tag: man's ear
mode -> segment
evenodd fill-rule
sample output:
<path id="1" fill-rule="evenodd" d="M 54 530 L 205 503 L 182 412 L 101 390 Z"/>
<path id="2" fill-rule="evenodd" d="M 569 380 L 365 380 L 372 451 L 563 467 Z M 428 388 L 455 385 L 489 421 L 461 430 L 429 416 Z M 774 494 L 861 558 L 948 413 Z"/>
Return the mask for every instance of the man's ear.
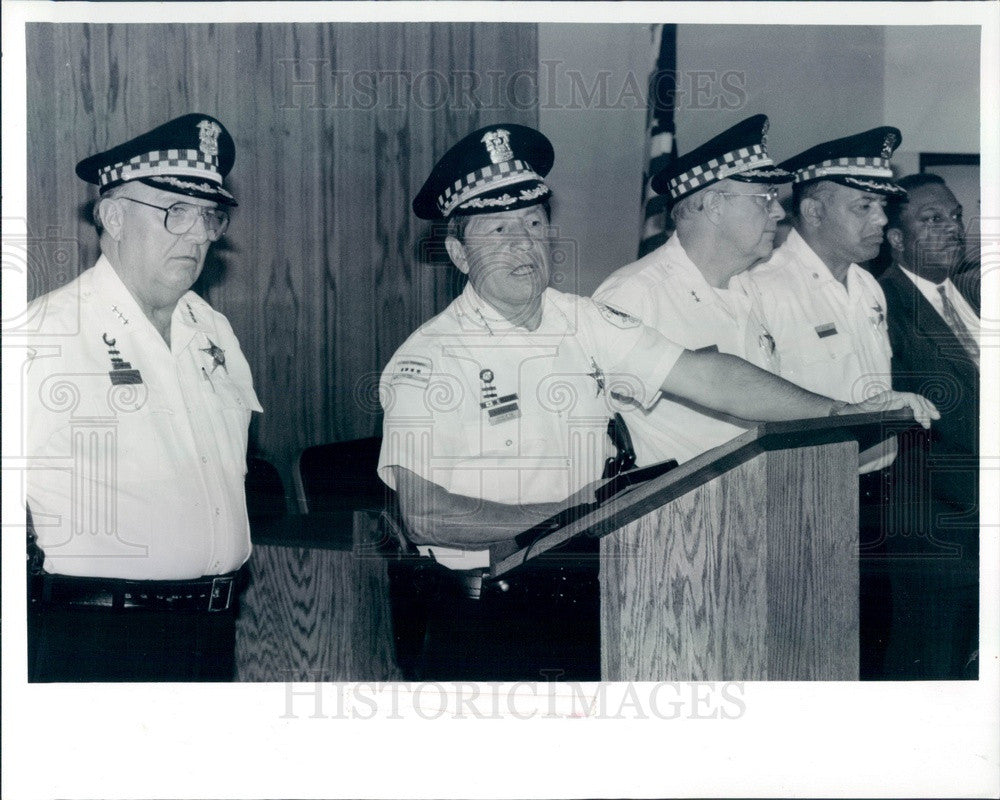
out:
<path id="1" fill-rule="evenodd" d="M 124 215 L 123 202 L 115 198 L 109 198 L 107 199 L 102 199 L 98 207 L 98 213 L 104 232 L 116 241 L 120 241 L 124 223 Z"/>
<path id="2" fill-rule="evenodd" d="M 445 241 L 445 247 L 452 262 L 462 273 L 467 275 L 469 272 L 469 267 L 467 254 L 465 246 L 454 236 L 448 235 Z"/>
<path id="3" fill-rule="evenodd" d="M 824 218 L 825 214 L 825 209 L 821 199 L 813 197 L 809 197 L 802 200 L 799 207 L 798 217 L 806 224 L 813 227 L 818 226 Z"/>
<path id="4" fill-rule="evenodd" d="M 723 195 L 720 190 L 708 189 L 704 193 L 701 199 L 702 205 L 709 218 L 713 223 L 718 221 L 722 213 L 721 206 L 723 202 Z"/>
<path id="5" fill-rule="evenodd" d="M 897 228 L 890 228 L 885 231 L 886 239 L 894 251 L 903 251 L 903 235 L 901 230 Z"/>

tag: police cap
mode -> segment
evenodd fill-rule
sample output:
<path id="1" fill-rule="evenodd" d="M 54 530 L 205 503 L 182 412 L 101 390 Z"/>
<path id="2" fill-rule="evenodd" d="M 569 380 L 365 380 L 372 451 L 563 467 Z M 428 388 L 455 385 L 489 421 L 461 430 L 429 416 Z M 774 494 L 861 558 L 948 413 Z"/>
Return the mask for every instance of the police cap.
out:
<path id="1" fill-rule="evenodd" d="M 766 149 L 766 139 L 769 123 L 766 115 L 758 114 L 741 121 L 694 150 L 675 160 L 652 178 L 651 185 L 654 191 L 669 198 L 670 205 L 723 179 L 766 184 L 786 183 L 792 181 L 792 174 L 775 166 Z"/>
<path id="2" fill-rule="evenodd" d="M 552 193 L 543 180 L 553 165 L 554 153 L 551 143 L 543 134 L 527 126 L 504 123 L 481 128 L 467 135 L 445 153 L 437 163 L 412 203 L 414 214 L 423 219 L 444 219 L 456 215 L 470 215 L 512 210 L 544 202 Z"/>
<path id="3" fill-rule="evenodd" d="M 76 173 L 80 178 L 99 187 L 102 194 L 123 183 L 136 180 L 156 188 L 175 193 L 210 200 L 230 206 L 237 205 L 235 199 L 222 185 L 222 181 L 232 168 L 235 158 L 234 140 L 221 122 L 208 115 L 193 113 L 179 117 L 113 148 L 84 159 L 77 164 Z"/>
<path id="4" fill-rule="evenodd" d="M 901 133 L 896 127 L 882 126 L 861 133 L 819 144 L 783 162 L 780 166 L 794 173 L 795 184 L 803 184 L 821 180 L 827 180 L 856 189 L 891 196 L 906 196 L 905 190 L 894 182 L 890 158 L 901 142 Z"/>

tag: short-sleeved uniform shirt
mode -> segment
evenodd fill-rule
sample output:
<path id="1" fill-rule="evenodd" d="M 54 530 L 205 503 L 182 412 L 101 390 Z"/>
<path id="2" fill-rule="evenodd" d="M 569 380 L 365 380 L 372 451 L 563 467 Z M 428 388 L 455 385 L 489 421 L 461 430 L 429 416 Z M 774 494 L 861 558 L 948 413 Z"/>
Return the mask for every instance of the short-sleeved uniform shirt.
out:
<path id="1" fill-rule="evenodd" d="M 31 339 L 25 381 L 27 477 L 27 495 L 46 571 L 66 575 L 137 579 L 187 579 L 230 572 L 244 563 L 251 552 L 244 486 L 250 412 L 261 411 L 247 364 L 229 322 L 192 291 L 184 295 L 173 312 L 169 347 L 146 317 L 109 262 L 102 256 L 96 265 L 65 286 L 32 302 L 27 316 L 41 320 Z"/>
<path id="2" fill-rule="evenodd" d="M 886 321 L 884 293 L 873 276 L 857 264 L 849 266 L 846 287 L 836 279 L 828 268 L 794 229 L 784 244 L 777 249 L 770 260 L 733 279 L 756 297 L 779 352 L 782 377 L 808 390 L 849 402 L 860 402 L 873 393 L 890 388 L 890 368 L 891 352 Z"/>
<path id="3" fill-rule="evenodd" d="M 663 335 L 693 351 L 708 350 L 732 354 L 772 372 L 778 372 L 780 364 L 774 341 L 752 299 L 738 285 L 719 290 L 709 285 L 674 233 L 666 243 L 641 259 L 616 271 L 603 284 L 593 296 L 640 318 Z M 728 418 L 706 409 L 698 409 L 661 397 L 651 408 L 643 409 L 631 404 L 625 418 L 635 444 L 638 464 L 644 465 L 675 457 L 681 463 L 746 431 Z"/>
<path id="4" fill-rule="evenodd" d="M 860 402 L 874 394 L 891 388 L 891 347 L 889 343 L 884 293 L 874 277 L 856 263 L 849 266 L 846 285 L 841 284 L 797 231 L 793 230 L 768 261 L 734 278 L 730 285 L 737 283 L 755 298 L 776 344 L 782 377 L 808 390 L 843 401 Z M 878 464 L 869 464 L 866 470 L 884 466 L 892 460 L 894 452 Z"/>
<path id="5" fill-rule="evenodd" d="M 381 479 L 395 489 L 391 466 L 401 466 L 455 494 L 509 504 L 557 502 L 602 476 L 605 459 L 615 452 L 607 434 L 607 421 L 615 409 L 612 393 L 627 395 L 641 405 L 650 405 L 683 349 L 620 310 L 551 289 L 544 291 L 541 324 L 534 332 L 512 325 L 481 299 L 469 283 L 463 292 L 447 309 L 414 332 L 394 355 L 382 375 L 381 396 L 385 412 L 383 441 L 378 470 Z"/>

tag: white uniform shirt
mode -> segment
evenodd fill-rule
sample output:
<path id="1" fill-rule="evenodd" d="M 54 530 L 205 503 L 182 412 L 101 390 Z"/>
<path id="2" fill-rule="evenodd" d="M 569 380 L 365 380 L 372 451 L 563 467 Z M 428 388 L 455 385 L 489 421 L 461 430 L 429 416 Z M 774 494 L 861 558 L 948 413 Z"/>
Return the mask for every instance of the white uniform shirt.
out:
<path id="1" fill-rule="evenodd" d="M 808 390 L 843 401 L 860 402 L 873 394 L 891 388 L 891 351 L 886 320 L 884 293 L 874 277 L 855 263 L 849 266 L 846 287 L 836 279 L 828 268 L 794 229 L 768 261 L 734 278 L 730 285 L 738 284 L 755 296 L 769 330 L 775 339 L 782 377 Z"/>
<path id="2" fill-rule="evenodd" d="M 414 332 L 392 358 L 382 375 L 381 398 L 385 412 L 383 440 L 378 469 L 381 479 L 395 489 L 391 466 L 401 466 L 455 494 L 513 505 L 560 501 L 601 476 L 606 458 L 614 454 L 606 426 L 617 405 L 611 398 L 612 391 L 633 397 L 642 405 L 650 405 L 683 349 L 632 317 L 584 298 L 546 289 L 540 326 L 534 332 L 510 324 L 480 298 L 469 283 L 464 291 L 447 309 Z"/>
<path id="3" fill-rule="evenodd" d="M 42 314 L 39 330 L 30 341 L 32 357 L 26 370 L 27 452 L 31 462 L 27 482 L 28 501 L 48 572 L 70 575 L 139 579 L 187 579 L 232 571 L 248 560 L 250 544 L 244 485 L 250 411 L 261 411 L 245 357 L 227 320 L 191 291 L 179 301 L 171 319 L 171 346 L 167 346 L 104 256 L 96 265 L 69 284 L 33 302 L 27 314 Z"/>
<path id="4" fill-rule="evenodd" d="M 616 271 L 598 289 L 594 297 L 636 316 L 668 338 L 694 351 L 708 349 L 735 355 L 771 372 L 779 372 L 779 367 L 774 341 L 749 296 L 739 286 L 718 290 L 709 285 L 674 233 L 666 243 L 641 259 Z M 698 409 L 661 397 L 648 411 L 631 405 L 625 419 L 633 438 L 639 466 L 674 458 L 683 462 L 746 431 L 725 417 L 705 409 Z"/>
<path id="5" fill-rule="evenodd" d="M 840 283 L 797 231 L 793 230 L 769 261 L 735 277 L 730 285 L 739 285 L 753 295 L 776 344 L 782 377 L 808 390 L 842 401 L 859 402 L 891 387 L 891 347 L 889 343 L 884 293 L 874 277 L 856 263 L 848 267 L 846 286 Z M 895 456 L 894 439 L 878 460 L 863 460 L 862 471 L 866 472 L 886 466 Z"/>

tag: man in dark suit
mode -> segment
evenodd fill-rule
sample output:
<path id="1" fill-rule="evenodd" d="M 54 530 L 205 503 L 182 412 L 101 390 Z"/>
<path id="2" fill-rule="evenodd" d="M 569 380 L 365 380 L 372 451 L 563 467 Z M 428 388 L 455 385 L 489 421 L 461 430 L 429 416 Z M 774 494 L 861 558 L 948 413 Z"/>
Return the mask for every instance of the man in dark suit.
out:
<path id="1" fill-rule="evenodd" d="M 893 479 L 893 502 L 886 520 L 888 567 L 893 586 L 893 627 L 887 660 L 887 677 L 920 679 L 973 678 L 977 676 L 978 598 L 978 521 L 979 315 L 950 279 L 964 257 L 965 239 L 961 207 L 940 176 L 919 173 L 899 181 L 909 196 L 889 207 L 886 237 L 892 252 L 892 264 L 879 279 L 886 298 L 892 357 L 892 384 L 900 390 L 924 393 L 936 401 L 943 417 L 930 431 L 910 431 L 900 437 Z"/>

